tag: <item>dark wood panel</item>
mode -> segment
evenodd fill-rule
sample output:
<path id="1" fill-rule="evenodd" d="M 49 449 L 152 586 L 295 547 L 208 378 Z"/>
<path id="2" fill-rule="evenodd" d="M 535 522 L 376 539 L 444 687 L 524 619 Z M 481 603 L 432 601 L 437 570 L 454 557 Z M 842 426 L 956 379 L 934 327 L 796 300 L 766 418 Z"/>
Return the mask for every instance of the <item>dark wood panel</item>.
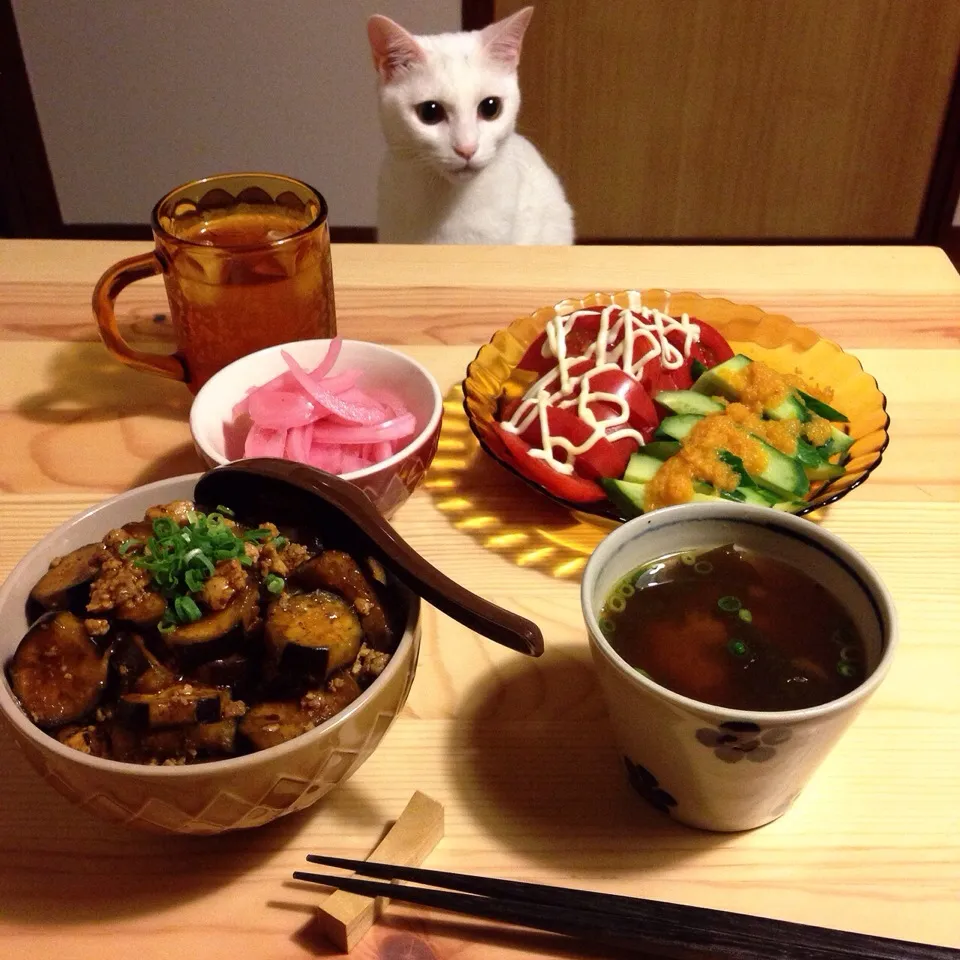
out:
<path id="1" fill-rule="evenodd" d="M 917 230 L 960 49 L 960 4 L 953 0 L 842 0 L 602 0 L 540 0 L 524 48 L 520 77 L 525 98 L 521 124 L 561 175 L 576 211 L 579 235 L 598 237 L 699 238 L 794 237 L 913 238 Z M 494 11 L 499 18 L 523 6 L 527 0 L 497 0 Z"/>

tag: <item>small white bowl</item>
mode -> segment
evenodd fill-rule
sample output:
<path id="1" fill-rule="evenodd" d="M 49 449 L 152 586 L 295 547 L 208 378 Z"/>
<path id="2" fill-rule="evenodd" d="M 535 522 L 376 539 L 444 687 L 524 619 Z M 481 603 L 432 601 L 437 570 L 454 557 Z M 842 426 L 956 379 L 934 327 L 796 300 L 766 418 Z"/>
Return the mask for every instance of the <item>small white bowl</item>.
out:
<path id="1" fill-rule="evenodd" d="M 416 433 L 407 445 L 391 457 L 370 467 L 340 475 L 363 489 L 385 516 L 390 517 L 415 489 L 431 463 L 436 451 L 442 416 L 442 397 L 436 380 L 422 365 L 398 351 L 370 342 L 344 339 L 334 372 L 355 367 L 363 371 L 359 387 L 386 387 L 401 397 L 416 419 Z M 207 381 L 193 401 L 190 416 L 190 428 L 197 452 L 208 466 L 215 467 L 241 458 L 228 449 L 232 441 L 229 435 L 233 408 L 246 394 L 250 387 L 262 385 L 288 369 L 280 351 L 286 351 L 306 368 L 316 367 L 329 348 L 331 340 L 319 339 L 293 342 L 267 348 L 234 361 Z"/>

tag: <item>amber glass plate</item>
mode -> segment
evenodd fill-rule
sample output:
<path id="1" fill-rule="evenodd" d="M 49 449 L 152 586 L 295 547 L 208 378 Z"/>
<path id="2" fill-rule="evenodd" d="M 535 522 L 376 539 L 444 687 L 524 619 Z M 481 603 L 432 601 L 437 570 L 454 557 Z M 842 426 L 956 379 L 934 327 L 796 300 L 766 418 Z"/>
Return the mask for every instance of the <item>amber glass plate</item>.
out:
<path id="1" fill-rule="evenodd" d="M 645 290 L 641 295 L 642 304 L 677 316 L 685 312 L 710 324 L 722 334 L 734 350 L 786 373 L 797 373 L 810 384 L 833 389 L 832 405 L 849 417 L 848 429 L 855 441 L 850 448 L 844 474 L 831 482 L 812 485 L 805 507 L 795 512 L 802 515 L 831 504 L 865 481 L 880 462 L 888 441 L 889 418 L 886 411 L 886 400 L 873 377 L 866 373 L 859 361 L 836 344 L 782 315 L 769 314 L 757 307 L 738 304 L 722 298 L 706 298 L 694 293 L 668 293 L 662 290 Z M 595 293 L 581 299 L 570 299 L 542 308 L 497 332 L 489 343 L 483 346 L 469 367 L 463 385 L 465 410 L 471 428 L 486 452 L 540 493 L 576 512 L 611 519 L 623 519 L 612 502 L 576 503 L 554 496 L 515 468 L 493 429 L 500 399 L 518 362 L 555 312 L 564 315 L 591 306 L 628 305 L 629 291 L 612 294 Z"/>

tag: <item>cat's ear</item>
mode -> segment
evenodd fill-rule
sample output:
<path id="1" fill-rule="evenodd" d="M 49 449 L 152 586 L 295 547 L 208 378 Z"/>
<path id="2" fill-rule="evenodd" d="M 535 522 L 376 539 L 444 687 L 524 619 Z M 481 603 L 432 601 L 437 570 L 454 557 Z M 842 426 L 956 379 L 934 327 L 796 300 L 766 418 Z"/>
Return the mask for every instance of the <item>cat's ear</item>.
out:
<path id="1" fill-rule="evenodd" d="M 375 66 L 384 81 L 389 82 L 396 73 L 426 59 L 424 51 L 414 37 L 394 21 L 383 15 L 374 15 L 368 20 L 367 31 Z"/>
<path id="2" fill-rule="evenodd" d="M 523 38 L 534 11 L 533 6 L 528 6 L 512 15 L 481 30 L 481 41 L 487 54 L 494 60 L 515 69 L 519 62 Z"/>

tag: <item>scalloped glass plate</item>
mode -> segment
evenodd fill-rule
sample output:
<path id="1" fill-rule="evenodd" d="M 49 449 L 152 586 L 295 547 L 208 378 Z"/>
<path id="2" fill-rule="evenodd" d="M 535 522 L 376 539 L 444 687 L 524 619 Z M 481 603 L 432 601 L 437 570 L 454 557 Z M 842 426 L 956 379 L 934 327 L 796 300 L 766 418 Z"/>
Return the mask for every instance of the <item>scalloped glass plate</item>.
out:
<path id="1" fill-rule="evenodd" d="M 879 464 L 889 439 L 886 400 L 873 377 L 864 371 L 858 359 L 811 329 L 797 325 L 786 316 L 770 314 L 755 306 L 737 304 L 723 298 L 707 298 L 694 293 L 674 293 L 653 289 L 641 293 L 641 304 L 676 315 L 685 312 L 714 326 L 735 350 L 785 373 L 796 373 L 812 384 L 831 387 L 835 393 L 831 403 L 849 417 L 849 432 L 854 439 L 843 475 L 828 483 L 813 484 L 805 506 L 796 513 L 804 515 L 833 503 L 864 482 Z M 592 504 L 575 503 L 555 496 L 515 468 L 503 450 L 493 428 L 500 398 L 519 360 L 556 311 L 562 315 L 587 307 L 612 304 L 627 306 L 629 291 L 612 294 L 594 293 L 580 299 L 567 299 L 553 306 L 546 306 L 498 331 L 470 364 L 463 384 L 464 404 L 469 424 L 484 451 L 544 496 L 578 513 L 614 520 L 623 520 L 612 503 L 605 501 Z"/>

